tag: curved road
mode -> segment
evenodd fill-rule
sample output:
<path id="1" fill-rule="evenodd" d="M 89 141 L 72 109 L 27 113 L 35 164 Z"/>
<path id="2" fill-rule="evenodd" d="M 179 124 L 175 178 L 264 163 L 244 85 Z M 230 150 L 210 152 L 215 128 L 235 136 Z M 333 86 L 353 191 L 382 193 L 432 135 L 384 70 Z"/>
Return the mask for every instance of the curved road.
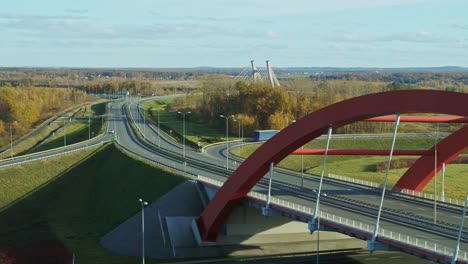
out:
<path id="1" fill-rule="evenodd" d="M 144 143 L 135 135 L 126 119 L 122 119 L 115 124 L 118 142 L 124 149 L 165 166 L 193 175 L 201 175 L 223 181 L 232 173 L 231 168 L 236 165 L 230 161 L 229 171 L 225 169 L 226 159 L 222 154 L 225 150 L 225 144 L 220 144 L 202 154 L 186 147 L 185 157 L 182 156 L 183 150 L 182 145 L 169 139 L 162 134 L 159 148 L 159 132 L 145 121 L 139 108 L 140 103 L 121 102 L 114 105 L 112 115 L 126 115 L 125 106 L 128 105 L 129 118 L 134 120 L 139 131 L 146 139 Z M 434 209 L 431 201 L 409 199 L 406 195 L 388 193 L 385 199 L 380 227 L 385 229 L 419 238 L 452 249 L 455 243 L 457 229 L 460 222 L 461 211 L 460 207 L 439 204 L 437 214 L 438 225 L 433 224 Z M 381 190 L 359 185 L 346 183 L 326 178 L 322 188 L 327 197 L 321 198 L 321 210 L 374 225 L 375 221 Z M 272 196 L 305 206 L 313 207 L 315 203 L 314 190 L 318 189 L 318 177 L 307 177 L 304 182 L 304 188 L 300 187 L 301 178 L 299 174 L 282 170 L 275 169 L 272 191 Z M 253 190 L 267 194 L 267 181 L 264 179 L 255 186 Z M 468 244 L 464 242 L 460 245 L 460 250 L 468 250 Z"/>

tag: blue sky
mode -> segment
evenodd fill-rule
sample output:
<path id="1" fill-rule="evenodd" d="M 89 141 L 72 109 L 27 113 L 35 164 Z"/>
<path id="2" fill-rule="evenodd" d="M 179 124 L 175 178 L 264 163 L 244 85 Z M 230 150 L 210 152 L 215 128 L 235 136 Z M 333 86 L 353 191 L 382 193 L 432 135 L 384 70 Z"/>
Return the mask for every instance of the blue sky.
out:
<path id="1" fill-rule="evenodd" d="M 325 1 L 301 0 L 114 0 L 15 0 L 2 2 L 0 9 L 0 66 L 129 67 L 190 67 L 203 66 L 226 67 L 247 67 L 252 58 L 260 65 L 268 58 L 274 66 L 289 67 L 293 66 L 344 67 L 395 67 L 468 66 L 468 0 L 329 0 Z"/>

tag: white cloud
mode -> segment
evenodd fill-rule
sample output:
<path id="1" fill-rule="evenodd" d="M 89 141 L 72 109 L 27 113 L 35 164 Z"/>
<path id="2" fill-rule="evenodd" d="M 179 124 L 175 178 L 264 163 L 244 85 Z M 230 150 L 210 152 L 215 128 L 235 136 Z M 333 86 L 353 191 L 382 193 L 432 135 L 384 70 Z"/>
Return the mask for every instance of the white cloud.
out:
<path id="1" fill-rule="evenodd" d="M 370 43 L 377 42 L 406 42 L 429 43 L 438 43 L 449 42 L 453 41 L 452 39 L 443 37 L 435 34 L 429 31 L 422 30 L 415 32 L 405 32 L 395 33 L 383 35 L 379 35 L 361 34 L 353 32 L 344 32 L 328 34 L 321 34 L 322 39 L 329 41 L 344 42 L 344 43 L 351 42 L 366 42 Z"/>
<path id="2" fill-rule="evenodd" d="M 468 24 L 458 23 L 453 22 L 455 23 L 450 23 L 448 26 L 452 28 L 457 29 L 468 30 Z"/>
<path id="3" fill-rule="evenodd" d="M 235 9 L 242 10 L 242 16 L 258 17 L 264 15 L 289 15 L 310 13 L 323 12 L 339 12 L 349 10 L 356 10 L 368 8 L 376 8 L 392 6 L 404 6 L 437 2 L 444 3 L 444 0 L 356 0 L 352 1 L 346 0 L 333 0 L 321 1 L 299 0 L 290 1 L 278 0 L 225 0 L 222 5 Z M 205 0 L 206 4 L 214 6 L 219 6 L 219 0 Z M 236 12 L 232 12 L 232 14 L 236 14 Z"/>

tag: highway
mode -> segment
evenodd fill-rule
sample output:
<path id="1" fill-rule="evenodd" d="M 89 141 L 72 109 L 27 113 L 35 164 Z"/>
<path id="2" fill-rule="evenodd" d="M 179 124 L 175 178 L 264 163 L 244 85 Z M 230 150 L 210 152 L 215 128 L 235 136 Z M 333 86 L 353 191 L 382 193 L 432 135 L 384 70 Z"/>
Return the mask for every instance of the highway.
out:
<path id="1" fill-rule="evenodd" d="M 119 144 L 129 151 L 158 163 L 192 175 L 201 175 L 223 181 L 229 176 L 232 170 L 225 170 L 226 159 L 222 154 L 226 144 L 221 144 L 205 153 L 200 153 L 187 148 L 184 162 L 182 155 L 182 148 L 181 144 L 173 142 L 163 135 L 160 143 L 163 155 L 158 154 L 159 136 L 156 130 L 144 121 L 138 108 L 138 103 L 129 103 L 121 102 L 113 107 L 113 115 L 125 115 L 124 105 L 128 104 L 130 115 L 148 140 L 146 143 L 142 143 L 132 131 L 128 122 L 116 122 L 116 131 Z M 386 229 L 405 234 L 435 243 L 442 247 L 453 248 L 461 215 L 460 207 L 439 204 L 437 212 L 438 225 L 433 224 L 433 202 L 427 201 L 410 199 L 404 195 L 388 193 L 385 199 L 380 227 Z M 352 219 L 371 224 L 375 223 L 379 199 L 381 190 L 365 186 L 345 183 L 330 179 L 325 179 L 322 191 L 327 195 L 321 198 L 321 210 Z M 305 178 L 304 188 L 300 187 L 301 176 L 295 173 L 276 169 L 273 177 L 272 196 L 302 205 L 313 207 L 315 199 L 315 191 L 318 187 L 318 177 Z M 267 194 L 267 181 L 264 179 L 255 186 L 253 190 L 262 193 Z M 467 238 L 465 234 L 464 240 L 459 249 L 468 250 Z M 230 169 L 235 165 L 230 162 Z"/>

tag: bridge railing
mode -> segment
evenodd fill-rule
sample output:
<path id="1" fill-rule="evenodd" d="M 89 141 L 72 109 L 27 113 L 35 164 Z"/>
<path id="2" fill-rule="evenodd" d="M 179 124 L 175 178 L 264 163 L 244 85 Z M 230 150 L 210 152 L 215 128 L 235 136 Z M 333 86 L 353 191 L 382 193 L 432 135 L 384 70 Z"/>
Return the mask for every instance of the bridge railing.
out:
<path id="1" fill-rule="evenodd" d="M 334 174 L 328 173 L 328 177 L 331 178 L 354 183 L 364 185 L 377 188 L 380 187 L 380 184 L 374 182 L 358 179 L 353 178 L 345 176 L 338 175 Z"/>
<path id="2" fill-rule="evenodd" d="M 381 185 L 377 183 L 369 181 L 358 179 L 353 178 L 329 173 L 328 176 L 329 177 L 333 179 L 336 179 L 353 183 L 372 187 L 377 188 L 381 188 Z M 430 200 L 434 200 L 434 196 L 435 195 L 401 188 L 396 192 L 408 195 L 422 198 Z M 463 206 L 464 205 L 464 201 L 446 197 L 442 198 L 441 196 L 437 195 L 436 199 L 440 202 L 451 204 L 459 206 Z"/>
<path id="3" fill-rule="evenodd" d="M 427 239 L 411 236 L 391 230 L 382 228 L 379 228 L 378 237 L 397 242 L 398 244 L 421 248 L 428 252 L 430 252 L 445 256 L 450 259 L 453 253 L 453 248 L 442 245 Z M 327 211 L 319 211 L 319 218 L 325 220 L 332 222 L 336 225 L 340 225 L 348 229 L 353 229 L 362 233 L 366 233 L 370 238 L 373 233 L 375 226 L 357 220 L 351 219 L 326 212 Z M 278 207 L 282 207 L 290 211 L 292 210 L 298 212 L 297 216 L 302 216 L 307 215 L 311 220 L 312 218 L 314 209 L 310 207 L 297 204 L 281 199 L 274 197 L 270 197 L 270 205 L 275 205 Z M 198 175 L 196 180 L 213 185 L 220 188 L 224 183 L 223 181 L 215 180 L 204 176 Z M 246 196 L 265 202 L 267 201 L 267 195 L 255 191 L 251 191 Z M 459 250 L 458 260 L 468 261 L 468 256 L 467 251 Z"/>

